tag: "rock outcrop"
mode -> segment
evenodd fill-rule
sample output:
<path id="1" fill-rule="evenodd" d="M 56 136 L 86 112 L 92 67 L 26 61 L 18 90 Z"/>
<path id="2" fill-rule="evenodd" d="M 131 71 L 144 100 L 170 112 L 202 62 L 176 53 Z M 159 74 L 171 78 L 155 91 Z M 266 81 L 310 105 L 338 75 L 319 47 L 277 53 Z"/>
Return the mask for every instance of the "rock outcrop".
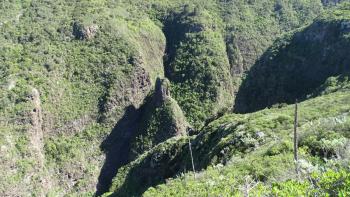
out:
<path id="1" fill-rule="evenodd" d="M 170 98 L 170 83 L 168 79 L 163 79 L 157 78 L 155 87 L 154 100 L 157 106 L 161 106 L 166 100 Z"/>
<path id="2" fill-rule="evenodd" d="M 152 96 L 146 100 L 145 104 L 140 108 L 140 120 L 135 139 L 132 143 L 131 158 L 134 159 L 138 155 L 152 148 L 156 145 L 172 137 L 186 134 L 186 130 L 189 126 L 185 117 L 180 107 L 174 99 L 170 95 L 170 83 L 168 79 L 163 79 L 157 78 L 154 92 Z"/>
<path id="3" fill-rule="evenodd" d="M 83 40 L 89 40 L 95 37 L 95 36 L 98 31 L 99 27 L 95 24 L 85 26 L 78 22 L 74 22 L 73 25 L 73 35 L 74 35 L 76 39 Z"/>
<path id="4" fill-rule="evenodd" d="M 142 104 L 143 100 L 147 95 L 151 89 L 152 87 L 151 79 L 149 74 L 145 69 L 141 67 L 137 67 L 132 77 L 130 89 L 126 91 L 128 92 L 127 93 L 130 98 L 131 103 L 137 108 Z"/>

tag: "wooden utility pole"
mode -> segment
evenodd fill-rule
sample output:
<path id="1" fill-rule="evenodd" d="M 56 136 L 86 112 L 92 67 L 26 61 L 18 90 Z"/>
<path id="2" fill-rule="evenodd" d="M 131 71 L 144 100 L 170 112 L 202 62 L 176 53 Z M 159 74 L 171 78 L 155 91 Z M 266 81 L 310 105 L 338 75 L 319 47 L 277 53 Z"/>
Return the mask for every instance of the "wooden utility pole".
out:
<path id="1" fill-rule="evenodd" d="M 189 133 L 191 132 L 189 130 L 191 129 L 186 130 L 189 131 L 187 133 L 188 137 L 188 141 L 190 154 L 192 167 L 194 175 L 195 180 L 196 178 L 196 173 L 195 169 L 193 156 L 192 151 L 190 137 Z"/>
<path id="2" fill-rule="evenodd" d="M 298 162 L 298 135 L 297 131 L 298 123 L 298 101 L 296 98 L 295 105 L 294 122 L 294 160 L 296 167 L 296 171 L 297 175 L 299 175 Z"/>

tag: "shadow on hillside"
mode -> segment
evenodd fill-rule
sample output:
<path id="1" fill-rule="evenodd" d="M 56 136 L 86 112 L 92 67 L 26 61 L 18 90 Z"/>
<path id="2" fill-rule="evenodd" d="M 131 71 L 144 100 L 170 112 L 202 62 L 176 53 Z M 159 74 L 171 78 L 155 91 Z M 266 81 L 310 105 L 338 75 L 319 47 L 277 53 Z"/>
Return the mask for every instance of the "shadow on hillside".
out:
<path id="1" fill-rule="evenodd" d="M 176 177 L 184 173 L 192 171 L 191 157 L 190 156 L 188 140 L 186 137 L 182 139 L 179 139 L 174 143 L 170 145 L 168 144 L 163 144 L 157 149 L 150 152 L 139 162 L 131 166 L 128 170 L 123 183 L 113 194 L 112 196 L 140 196 L 151 187 L 154 187 L 160 184 L 165 183 L 167 179 Z M 213 144 L 218 144 L 221 139 L 226 137 L 231 134 L 231 130 L 220 129 L 207 135 L 204 133 L 199 134 L 196 138 L 191 141 L 194 160 L 195 169 L 197 172 L 201 171 L 211 165 L 214 158 L 218 162 L 225 163 L 225 155 L 220 154 L 225 148 L 227 151 L 227 146 L 216 146 Z"/>
<path id="2" fill-rule="evenodd" d="M 147 189 L 166 182 L 164 181 L 169 178 L 174 177 L 184 171 L 184 167 L 185 168 L 189 169 L 189 158 L 187 158 L 188 153 L 188 149 L 185 142 L 177 144 L 172 146 L 168 147 L 162 151 L 153 152 L 152 154 L 148 154 L 142 161 L 131 167 L 128 172 L 122 185 L 114 192 L 113 196 L 141 196 Z"/>
<path id="3" fill-rule="evenodd" d="M 105 162 L 102 168 L 98 179 L 97 190 L 95 194 L 97 197 L 108 191 L 111 184 L 112 180 L 116 175 L 119 168 L 129 162 L 130 141 L 131 141 L 137 129 L 137 125 L 140 114 L 139 110 L 135 109 L 135 107 L 131 105 L 132 106 L 127 107 L 125 112 L 122 118 L 118 122 L 112 130 L 110 134 L 102 143 L 100 147 L 105 153 L 106 157 Z"/>
<path id="4" fill-rule="evenodd" d="M 280 103 L 293 103 L 295 99 L 304 100 L 310 96 L 317 96 L 317 89 L 330 77 L 342 74 L 350 70 L 350 57 L 348 54 L 350 47 L 350 43 L 346 36 L 350 31 L 350 28 L 337 23 L 327 22 L 315 22 L 301 31 L 296 33 L 287 35 L 283 38 L 276 41 L 272 47 L 268 49 L 249 71 L 240 88 L 237 95 L 234 108 L 236 113 L 244 113 L 253 112 Z"/>

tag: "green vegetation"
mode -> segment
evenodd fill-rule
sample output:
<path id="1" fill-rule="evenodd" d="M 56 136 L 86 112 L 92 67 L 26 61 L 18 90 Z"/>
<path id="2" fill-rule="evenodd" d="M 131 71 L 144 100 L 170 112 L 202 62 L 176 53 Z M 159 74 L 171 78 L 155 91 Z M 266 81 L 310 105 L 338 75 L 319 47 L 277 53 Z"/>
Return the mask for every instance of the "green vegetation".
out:
<path id="1" fill-rule="evenodd" d="M 324 93 L 347 87 L 349 69 L 348 65 L 350 61 L 346 54 L 349 49 L 349 22 L 350 18 L 349 11 L 349 4 L 343 4 L 336 8 L 327 11 L 321 16 L 317 18 L 311 25 L 301 28 L 289 33 L 276 41 L 274 45 L 268 49 L 260 59 L 252 68 L 243 82 L 237 95 L 235 107 L 235 111 L 240 112 L 250 112 L 269 107 L 277 103 L 293 103 L 295 99 L 304 100 L 313 96 L 319 95 L 320 91 Z"/>
<path id="2" fill-rule="evenodd" d="M 154 106 L 154 102 L 145 107 L 144 111 L 141 116 L 140 124 L 137 132 L 135 140 L 132 142 L 131 153 L 130 157 L 134 159 L 139 155 L 149 150 L 158 144 L 165 141 L 170 138 L 179 135 L 185 135 L 187 126 L 189 126 L 181 110 L 175 100 L 168 98 L 161 106 L 157 107 Z"/>
<path id="3" fill-rule="evenodd" d="M 197 179 L 193 179 L 193 175 L 187 174 L 173 180 L 171 180 L 165 185 L 161 185 L 156 188 L 150 188 L 143 196 L 147 197 L 156 196 L 219 196 L 223 195 L 236 196 L 242 196 L 249 191 L 249 195 L 256 196 L 312 196 L 316 195 L 321 196 L 345 196 L 349 195 L 349 171 L 339 171 L 330 170 L 320 173 L 313 173 L 310 177 L 312 182 L 306 181 L 299 182 L 291 180 L 273 183 L 271 186 L 267 186 L 263 183 L 254 181 L 251 177 L 247 176 L 242 180 L 237 179 L 233 172 L 236 172 L 233 167 L 228 167 L 224 168 L 219 166 L 207 169 L 204 173 L 198 174 Z"/>
<path id="4" fill-rule="evenodd" d="M 122 196 L 127 194 L 137 196 L 143 193 L 144 189 L 151 186 L 155 186 L 163 182 L 168 178 L 167 183 L 147 190 L 144 196 L 162 196 L 172 195 L 177 190 L 180 196 L 189 196 L 193 194 L 203 195 L 208 193 L 215 196 L 227 193 L 240 196 L 243 192 L 244 184 L 251 183 L 258 184 L 251 194 L 257 195 L 268 194 L 272 191 L 276 194 L 282 194 L 291 190 L 305 194 L 311 187 L 317 192 L 322 194 L 341 191 L 348 192 L 346 179 L 338 178 L 344 185 L 335 189 L 336 178 L 329 182 L 327 188 L 322 185 L 327 178 L 327 173 L 335 173 L 329 176 L 347 177 L 349 173 L 348 165 L 350 161 L 349 148 L 349 126 L 350 96 L 348 92 L 338 92 L 311 99 L 300 104 L 300 119 L 298 127 L 300 132 L 300 145 L 299 150 L 300 154 L 301 182 L 296 181 L 295 166 L 293 160 L 292 143 L 293 117 L 293 106 L 265 110 L 250 114 L 241 115 L 237 114 L 229 114 L 209 124 L 192 140 L 196 170 L 205 169 L 197 175 L 198 179 L 193 179 L 193 173 L 182 174 L 187 169 L 191 169 L 188 147 L 185 139 L 171 139 L 141 156 L 133 162 L 122 168 L 114 180 L 111 190 L 115 196 Z M 313 178 L 316 182 L 308 182 L 309 177 Z"/>
<path id="5" fill-rule="evenodd" d="M 109 195 L 121 196 L 130 195 L 160 196 L 167 195 L 220 195 L 224 193 L 239 196 L 243 194 L 242 186 L 248 182 L 257 185 L 250 191 L 256 195 L 307 195 L 311 194 L 348 195 L 349 170 L 347 166 L 349 159 L 349 71 L 348 64 L 350 4 L 346 3 L 331 7 L 324 7 L 320 0 L 128 0 L 121 1 L 109 0 L 1 0 L 0 8 L 0 194 L 6 196 L 91 196 L 100 189 L 101 194 L 110 189 Z M 306 101 L 301 104 L 300 137 L 300 153 L 306 167 L 300 180 L 296 179 L 293 169 L 291 137 L 292 107 L 284 103 L 294 102 L 295 97 Z M 154 86 L 158 77 L 167 79 L 168 98 L 159 103 Z M 200 171 L 196 179 L 192 178 L 188 139 L 192 142 L 196 170 Z M 249 114 L 231 114 L 231 109 L 241 112 L 255 111 L 267 107 L 271 109 Z M 189 127 L 193 128 L 190 136 L 183 135 Z"/>
<path id="6" fill-rule="evenodd" d="M 170 11 L 171 15 L 165 19 L 164 31 L 168 41 L 165 62 L 165 74 L 173 83 L 172 93 L 184 111 L 190 122 L 195 128 L 200 128 L 205 120 L 214 115 L 231 107 L 233 100 L 232 93 L 239 87 L 240 77 L 244 71 L 248 70 L 278 35 L 286 31 L 293 29 L 311 21 L 322 8 L 321 4 L 314 1 L 273 1 L 259 1 L 250 4 L 244 1 L 227 1 L 216 4 L 196 2 L 175 13 Z"/>
<path id="7" fill-rule="evenodd" d="M 233 90 L 230 75 L 230 68 L 225 49 L 225 45 L 220 28 L 221 21 L 211 15 L 205 10 L 196 9 L 192 12 L 184 11 L 166 22 L 165 32 L 170 42 L 168 48 L 165 69 L 167 77 L 173 82 L 172 92 L 175 98 L 183 108 L 191 124 L 192 124 L 198 129 L 207 117 L 216 113 L 223 108 L 228 108 L 233 102 L 231 95 Z"/>
<path id="8" fill-rule="evenodd" d="M 350 175 L 349 170 L 345 171 L 346 170 L 333 171 L 335 170 L 327 170 L 326 172 L 320 173 L 315 173 L 311 174 L 310 178 L 310 182 L 306 181 L 302 182 L 292 181 L 288 181 L 281 183 L 275 183 L 272 187 L 272 195 L 278 195 L 282 196 L 286 195 L 299 196 L 301 195 L 310 196 L 318 195 L 316 196 L 346 196 L 350 194 L 349 181 L 350 181 L 349 177 Z"/>
<path id="9" fill-rule="evenodd" d="M 99 146 L 103 139 L 121 117 L 125 107 L 132 104 L 139 105 L 147 94 L 152 84 L 148 84 L 142 92 L 137 85 L 132 91 L 132 86 L 138 82 L 138 74 L 144 69 L 149 81 L 154 83 L 156 76 L 163 76 L 162 56 L 165 46 L 165 39 L 160 28 L 155 25 L 147 16 L 117 4 L 105 1 L 38 1 L 1 1 L 0 6 L 0 40 L 1 44 L 0 55 L 0 122 L 2 155 L 6 158 L 1 165 L 1 188 L 0 193 L 4 195 L 26 195 L 33 192 L 33 196 L 44 192 L 52 191 L 57 195 L 71 195 L 83 192 L 94 193 L 98 176 L 104 158 Z M 36 88 L 40 93 L 41 111 L 42 121 L 40 127 L 44 136 L 43 142 L 34 141 L 41 133 L 27 132 L 33 127 L 30 116 L 33 106 L 29 95 L 31 88 Z M 38 155 L 45 154 L 45 167 L 38 169 L 35 161 L 39 161 Z M 78 39 L 73 28 L 75 23 L 80 24 L 76 28 L 87 35 Z M 48 177 L 49 182 L 39 183 L 39 176 Z M 36 146 L 44 148 L 39 153 Z M 14 170 L 8 170 L 12 166 L 16 166 Z M 96 32 L 92 31 L 96 27 Z"/>

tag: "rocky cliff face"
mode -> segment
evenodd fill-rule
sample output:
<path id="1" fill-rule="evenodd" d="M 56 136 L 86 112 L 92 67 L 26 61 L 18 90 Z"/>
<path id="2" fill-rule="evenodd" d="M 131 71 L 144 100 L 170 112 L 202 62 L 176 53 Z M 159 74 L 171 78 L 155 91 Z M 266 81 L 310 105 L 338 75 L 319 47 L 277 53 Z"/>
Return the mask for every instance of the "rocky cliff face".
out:
<path id="1" fill-rule="evenodd" d="M 157 78 L 155 87 L 154 98 L 156 105 L 159 106 L 163 105 L 166 101 L 167 100 L 171 98 L 170 93 L 170 84 L 169 80 L 165 79 L 163 79 Z"/>

